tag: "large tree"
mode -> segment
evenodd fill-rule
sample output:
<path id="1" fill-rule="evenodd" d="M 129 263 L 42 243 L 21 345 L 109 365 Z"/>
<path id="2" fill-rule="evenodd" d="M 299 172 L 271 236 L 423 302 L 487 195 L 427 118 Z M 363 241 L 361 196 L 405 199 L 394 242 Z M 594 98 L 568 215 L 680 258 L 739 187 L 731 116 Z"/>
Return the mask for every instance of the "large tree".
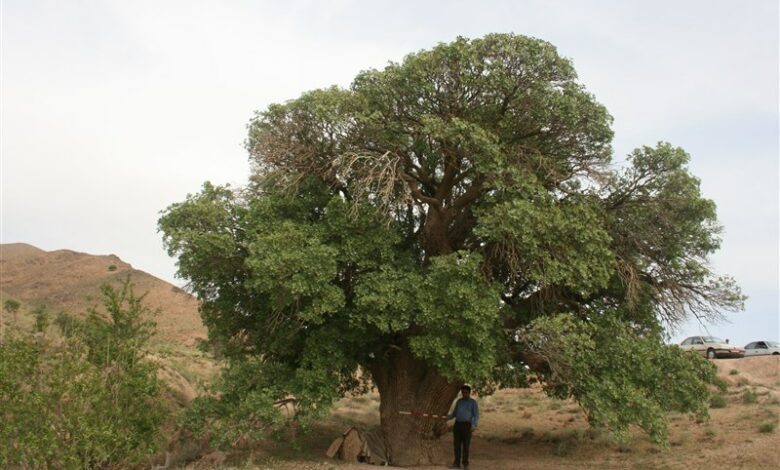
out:
<path id="1" fill-rule="evenodd" d="M 743 299 L 733 281 L 713 275 L 706 260 L 719 244 L 714 204 L 700 195 L 699 181 L 687 171 L 688 154 L 666 143 L 636 149 L 621 166 L 611 164 L 611 116 L 578 81 L 571 63 L 546 42 L 522 36 L 495 34 L 476 40 L 461 39 L 407 56 L 402 63 L 360 73 L 350 87 L 316 90 L 258 113 L 250 123 L 247 144 L 253 169 L 249 185 L 237 190 L 205 184 L 201 192 L 167 208 L 159 222 L 167 249 L 178 258 L 179 271 L 200 299 L 210 337 L 239 368 L 251 364 L 238 389 L 264 403 L 293 394 L 303 416 L 370 382 L 379 390 L 381 427 L 392 461 L 403 466 L 437 461 L 432 440 L 442 432 L 442 422 L 399 412 L 446 413 L 461 384 L 469 381 L 485 391 L 540 379 L 550 394 L 578 399 L 593 423 L 621 432 L 635 422 L 662 441 L 665 428 L 663 414 L 670 410 L 706 413 L 707 383 L 713 376 L 707 363 L 663 344 L 664 329 L 691 315 L 710 318 L 725 309 L 740 309 Z"/>

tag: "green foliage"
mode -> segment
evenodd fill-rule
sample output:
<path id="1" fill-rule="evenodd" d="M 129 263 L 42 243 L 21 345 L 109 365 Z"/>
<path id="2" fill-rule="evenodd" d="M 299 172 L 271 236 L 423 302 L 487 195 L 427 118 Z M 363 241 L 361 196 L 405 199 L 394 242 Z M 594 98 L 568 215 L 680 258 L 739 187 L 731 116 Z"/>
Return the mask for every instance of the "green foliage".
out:
<path id="1" fill-rule="evenodd" d="M 159 385 L 154 364 L 142 359 L 145 352 L 143 348 L 151 327 L 150 323 L 139 320 L 145 309 L 133 292 L 128 278 L 118 290 L 106 285 L 102 288 L 104 305 L 107 315 L 99 314 L 95 308 L 87 321 L 79 322 L 66 314 L 58 314 L 55 324 L 67 333 L 63 338 L 14 337 L 0 348 L 0 414 L 3 424 L 0 428 L 0 466 L 12 468 L 20 467 L 43 468 L 104 468 L 109 465 L 135 463 L 156 450 L 165 413 L 159 400 Z"/>
<path id="2" fill-rule="evenodd" d="M 212 349 L 210 343 L 205 339 L 201 338 L 197 338 L 195 342 L 195 345 L 196 349 L 202 353 L 206 354 L 210 353 Z"/>
<path id="3" fill-rule="evenodd" d="M 713 384 L 721 393 L 725 393 L 728 388 L 728 383 L 723 379 L 719 377 L 715 377 Z M 740 381 L 745 378 L 743 376 L 740 380 Z"/>
<path id="4" fill-rule="evenodd" d="M 89 361 L 99 367 L 107 367 L 112 364 L 118 365 L 127 370 L 133 370 L 137 367 L 143 368 L 144 347 L 153 334 L 156 325 L 154 321 L 143 318 L 154 314 L 143 302 L 145 295 L 136 297 L 128 276 L 118 290 L 107 283 L 101 286 L 103 309 L 90 308 L 83 327 L 83 340 L 87 348 Z"/>
<path id="5" fill-rule="evenodd" d="M 742 395 L 742 400 L 744 404 L 754 404 L 758 402 L 758 394 L 753 390 L 745 390 Z"/>
<path id="6" fill-rule="evenodd" d="M 661 318 L 672 323 L 679 322 L 692 312 L 700 316 L 718 318 L 723 310 L 741 310 L 745 298 L 731 278 L 714 275 L 709 268 L 706 257 L 718 248 L 720 228 L 717 223 L 714 202 L 701 197 L 699 180 L 688 172 L 687 165 L 691 158 L 684 150 L 667 143 L 660 143 L 655 147 L 643 147 L 634 151 L 629 157 L 630 167 L 622 173 L 614 176 L 612 192 L 606 200 L 613 219 L 612 233 L 615 238 L 618 260 L 631 261 L 625 269 L 632 269 L 647 276 L 648 280 L 644 285 L 637 282 L 635 286 L 624 276 L 623 283 L 638 297 L 648 296 Z"/>
<path id="7" fill-rule="evenodd" d="M 460 379 L 473 382 L 486 379 L 496 363 L 496 351 L 503 336 L 499 321 L 500 305 L 496 301 L 498 294 L 495 287 L 483 281 L 479 273 L 481 259 L 478 254 L 459 252 L 451 255 L 437 257 L 433 260 L 426 277 L 415 287 L 416 299 L 414 303 L 419 310 L 414 322 L 421 330 L 421 334 L 411 336 L 409 343 L 413 353 L 441 371 L 443 375 L 453 381 Z M 451 313 L 458 312 L 458 316 Z"/>
<path id="8" fill-rule="evenodd" d="M 727 397 L 721 394 L 711 395 L 710 402 L 710 408 L 725 408 L 728 403 Z"/>
<path id="9" fill-rule="evenodd" d="M 54 325 L 58 328 L 60 335 L 66 338 L 70 338 L 76 333 L 78 329 L 82 327 L 82 322 L 72 315 L 66 312 L 62 311 L 57 314 L 54 321 Z"/>
<path id="10" fill-rule="evenodd" d="M 33 331 L 40 333 L 45 333 L 49 325 L 50 321 L 50 316 L 49 312 L 45 306 L 42 305 L 35 308 L 33 315 L 35 319 L 35 322 L 33 326 Z"/>
<path id="11" fill-rule="evenodd" d="M 277 398 L 284 390 L 286 382 L 291 377 L 291 371 L 267 366 L 256 360 L 251 360 L 244 362 L 235 362 L 229 365 L 213 388 L 212 393 L 197 397 L 191 404 L 182 418 L 182 425 L 196 436 L 200 437 L 208 433 L 211 437 L 211 444 L 220 448 L 228 447 L 243 438 L 261 439 L 284 428 L 288 420 L 274 404 Z"/>
<path id="12" fill-rule="evenodd" d="M 778 424 L 776 420 L 774 421 L 768 421 L 760 424 L 758 430 L 762 433 L 773 433 L 776 429 Z"/>
<path id="13" fill-rule="evenodd" d="M 22 304 L 18 301 L 13 299 L 7 299 L 4 303 L 3 307 L 5 311 L 9 313 L 14 314 L 18 311 L 21 305 Z"/>
<path id="14" fill-rule="evenodd" d="M 660 337 L 640 333 L 611 316 L 581 319 L 565 314 L 535 319 L 521 338 L 526 349 L 534 354 L 548 357 L 548 369 L 543 371 L 546 392 L 561 398 L 572 397 L 583 406 L 592 425 L 610 428 L 618 438 L 626 439 L 630 425 L 636 424 L 648 432 L 655 442 L 666 443 L 668 434 L 666 414 L 670 412 L 689 412 L 701 417 L 707 417 L 707 406 L 710 396 L 707 384 L 713 383 L 716 377 L 716 368 L 704 358 L 686 353 L 676 346 L 665 345 Z"/>
<path id="15" fill-rule="evenodd" d="M 639 424 L 661 442 L 665 435 L 664 412 L 674 410 L 706 415 L 709 396 L 705 386 L 715 380 L 711 365 L 662 344 L 663 328 L 693 314 L 710 318 L 741 307 L 744 299 L 734 281 L 711 272 L 707 258 L 720 245 L 714 203 L 701 195 L 699 181 L 688 171 L 689 154 L 665 142 L 633 151 L 624 169 L 611 167 L 611 116 L 578 81 L 573 66 L 545 41 L 508 34 L 493 34 L 474 40 L 462 38 L 411 55 L 382 69 L 362 71 L 347 90 L 336 87 L 312 91 L 258 113 L 250 123 L 246 145 L 254 168 L 249 186 L 237 189 L 205 183 L 201 191 L 164 210 L 158 224 L 169 254 L 178 258 L 178 271 L 202 302 L 202 314 L 211 338 L 239 372 L 244 361 L 260 371 L 285 371 L 277 384 L 258 393 L 238 373 L 225 375 L 224 390 L 237 381 L 231 408 L 206 400 L 229 421 L 237 419 L 241 393 L 260 405 L 292 395 L 299 399 L 299 414 L 323 409 L 337 397 L 365 386 L 355 373 L 360 366 L 365 379 L 372 374 L 385 401 L 384 377 L 402 377 L 409 382 L 404 400 L 428 404 L 453 399 L 457 384 L 470 380 L 482 391 L 528 383 L 528 373 L 540 373 L 552 395 L 576 397 L 594 422 L 624 434 L 630 424 Z M 451 396 L 424 397 L 418 383 L 429 379 L 450 384 Z M 525 365 L 521 360 L 540 347 L 548 353 Z M 272 428 L 277 421 L 271 414 L 262 416 Z"/>

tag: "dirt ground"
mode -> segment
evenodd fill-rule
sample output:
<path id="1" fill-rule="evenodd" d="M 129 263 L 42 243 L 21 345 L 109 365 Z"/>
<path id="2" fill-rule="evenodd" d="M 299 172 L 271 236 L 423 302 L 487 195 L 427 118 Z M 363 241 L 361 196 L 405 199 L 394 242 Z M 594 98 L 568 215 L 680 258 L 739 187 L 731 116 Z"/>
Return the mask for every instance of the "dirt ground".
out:
<path id="1" fill-rule="evenodd" d="M 503 390 L 490 397 L 478 397 L 482 414 L 479 429 L 472 439 L 470 468 L 474 470 L 627 469 L 780 469 L 780 432 L 777 428 L 780 411 L 780 356 L 722 360 L 716 360 L 720 376 L 729 384 L 720 407 L 712 408 L 709 422 L 698 423 L 683 415 L 670 415 L 670 446 L 665 448 L 654 445 L 641 432 L 635 432 L 632 442 L 626 446 L 616 443 L 609 436 L 589 430 L 584 415 L 574 402 L 549 399 L 537 388 Z M 370 470 L 373 466 L 343 462 L 326 458 L 323 453 L 331 441 L 349 426 L 371 428 L 378 425 L 378 395 L 370 394 L 341 401 L 334 409 L 331 418 L 302 439 L 297 449 L 281 446 L 228 457 L 226 468 L 261 470 Z M 439 444 L 443 455 L 451 455 L 452 436 L 445 436 Z M 422 470 L 442 469 L 450 462 L 445 458 L 439 466 L 416 467 Z M 187 468 L 209 468 L 198 464 L 190 464 Z"/>
<path id="2" fill-rule="evenodd" d="M 482 414 L 480 426 L 472 441 L 472 470 L 559 469 L 780 469 L 780 432 L 777 428 L 780 414 L 780 356 L 716 360 L 720 375 L 729 384 L 717 407 L 711 408 L 709 422 L 697 423 L 686 416 L 670 415 L 670 446 L 665 448 L 654 445 L 640 432 L 634 433 L 633 441 L 627 445 L 617 444 L 607 436 L 589 429 L 584 416 L 575 403 L 549 399 L 538 388 L 503 390 L 490 397 L 477 397 Z M 96 256 L 64 250 L 47 252 L 25 244 L 0 245 L 0 263 L 3 274 L 0 284 L 0 302 L 11 297 L 22 302 L 21 323 L 26 310 L 44 303 L 54 312 L 62 309 L 77 313 L 84 311 L 94 299 L 102 282 L 113 282 L 131 273 L 138 292 L 150 291 L 147 300 L 152 307 L 163 307 L 156 319 L 159 331 L 153 357 L 164 366 L 160 373 L 185 403 L 217 373 L 218 365 L 194 349 L 195 338 L 206 336 L 197 312 L 197 302 L 181 290 L 132 267 L 113 255 Z M 188 464 L 185 468 L 232 468 L 252 470 L 371 470 L 372 466 L 348 463 L 326 458 L 324 452 L 332 441 L 350 426 L 368 429 L 378 427 L 379 396 L 374 393 L 343 400 L 337 404 L 330 417 L 292 445 L 267 443 L 253 449 L 202 460 Z M 439 443 L 442 460 L 440 466 L 418 467 L 422 470 L 441 469 L 448 463 L 452 444 L 452 436 L 445 436 Z"/>

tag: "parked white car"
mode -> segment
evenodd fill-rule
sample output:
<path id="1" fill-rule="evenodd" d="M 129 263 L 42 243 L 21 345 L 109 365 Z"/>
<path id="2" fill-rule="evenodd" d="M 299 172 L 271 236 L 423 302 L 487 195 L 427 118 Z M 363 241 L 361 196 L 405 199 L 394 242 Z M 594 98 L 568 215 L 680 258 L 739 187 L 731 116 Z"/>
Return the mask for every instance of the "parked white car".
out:
<path id="1" fill-rule="evenodd" d="M 742 358 L 745 354 L 745 349 L 728 344 L 728 342 L 716 337 L 708 336 L 694 336 L 685 339 L 679 346 L 684 350 L 693 351 L 701 354 L 710 359 L 725 357 Z"/>
<path id="2" fill-rule="evenodd" d="M 780 343 L 773 341 L 756 341 L 749 344 L 745 346 L 745 356 L 770 355 L 780 355 Z"/>

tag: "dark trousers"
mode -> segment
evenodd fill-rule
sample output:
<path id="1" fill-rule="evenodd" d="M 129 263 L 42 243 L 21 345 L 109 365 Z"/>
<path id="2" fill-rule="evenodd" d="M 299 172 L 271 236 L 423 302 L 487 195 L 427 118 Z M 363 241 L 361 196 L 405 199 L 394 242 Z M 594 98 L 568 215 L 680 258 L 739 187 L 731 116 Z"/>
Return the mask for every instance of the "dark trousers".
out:
<path id="1" fill-rule="evenodd" d="M 454 449 L 455 457 L 454 464 L 468 466 L 469 464 L 469 448 L 471 437 L 471 426 L 470 422 L 456 422 L 453 428 L 454 440 Z"/>

